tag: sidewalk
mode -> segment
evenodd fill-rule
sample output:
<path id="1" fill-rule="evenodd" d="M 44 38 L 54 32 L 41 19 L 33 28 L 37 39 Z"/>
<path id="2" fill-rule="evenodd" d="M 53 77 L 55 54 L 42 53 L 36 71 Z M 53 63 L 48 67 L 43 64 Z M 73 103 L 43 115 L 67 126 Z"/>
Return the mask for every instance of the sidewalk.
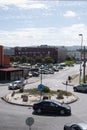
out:
<path id="1" fill-rule="evenodd" d="M 74 86 L 79 85 L 79 74 L 77 77 L 69 82 L 68 80 L 67 85 Z M 66 85 L 66 81 L 65 81 L 62 83 Z"/>

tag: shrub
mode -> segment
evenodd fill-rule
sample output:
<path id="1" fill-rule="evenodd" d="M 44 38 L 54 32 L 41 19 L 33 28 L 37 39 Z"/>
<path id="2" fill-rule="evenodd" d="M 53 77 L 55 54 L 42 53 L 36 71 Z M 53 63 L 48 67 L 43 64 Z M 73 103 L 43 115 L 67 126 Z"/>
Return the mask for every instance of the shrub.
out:
<path id="1" fill-rule="evenodd" d="M 33 94 L 36 95 L 34 94 L 39 94 L 38 88 L 32 88 L 30 89 L 25 89 L 24 92 L 26 93 Z"/>
<path id="2" fill-rule="evenodd" d="M 13 97 L 15 95 L 15 91 L 13 91 L 11 95 Z"/>
<path id="3" fill-rule="evenodd" d="M 66 96 L 71 96 L 72 94 L 73 93 L 62 90 L 57 90 L 58 93 Z"/>
<path id="4" fill-rule="evenodd" d="M 24 92 L 24 86 L 23 85 L 21 86 L 19 91 L 22 93 Z"/>
<path id="5" fill-rule="evenodd" d="M 42 92 L 47 93 L 51 92 L 50 91 L 50 88 L 46 86 L 44 86 L 44 88 Z"/>
<path id="6" fill-rule="evenodd" d="M 60 93 L 57 95 L 57 99 L 64 99 L 63 95 L 64 94 Z"/>

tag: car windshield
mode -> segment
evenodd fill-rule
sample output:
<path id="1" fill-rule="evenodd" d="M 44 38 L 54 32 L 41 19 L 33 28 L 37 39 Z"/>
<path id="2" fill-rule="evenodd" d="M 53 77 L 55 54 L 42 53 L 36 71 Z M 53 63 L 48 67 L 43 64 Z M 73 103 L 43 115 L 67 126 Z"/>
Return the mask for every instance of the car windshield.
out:
<path id="1" fill-rule="evenodd" d="M 20 81 L 16 81 L 12 82 L 15 84 L 22 83 Z"/>

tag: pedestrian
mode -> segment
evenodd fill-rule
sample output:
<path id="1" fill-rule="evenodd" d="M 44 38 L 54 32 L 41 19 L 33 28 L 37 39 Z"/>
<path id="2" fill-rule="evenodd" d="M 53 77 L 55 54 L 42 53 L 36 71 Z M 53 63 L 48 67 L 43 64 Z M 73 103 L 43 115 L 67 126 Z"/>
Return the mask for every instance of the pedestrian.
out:
<path id="1" fill-rule="evenodd" d="M 71 76 L 68 76 L 68 80 L 70 84 L 71 81 Z"/>

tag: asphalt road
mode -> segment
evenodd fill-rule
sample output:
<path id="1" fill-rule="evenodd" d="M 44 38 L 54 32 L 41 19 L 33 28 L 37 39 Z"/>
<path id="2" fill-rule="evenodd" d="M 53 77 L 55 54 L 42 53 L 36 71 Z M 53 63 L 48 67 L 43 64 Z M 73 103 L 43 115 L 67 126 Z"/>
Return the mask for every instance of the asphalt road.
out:
<path id="1" fill-rule="evenodd" d="M 65 123 L 72 122 L 79 122 L 83 121 L 86 122 L 87 120 L 87 102 L 86 98 L 87 96 L 86 94 L 78 93 L 73 93 L 76 94 L 79 98 L 80 99 L 76 102 L 71 104 L 70 105 L 72 109 L 72 115 L 70 116 L 61 116 L 39 115 L 34 115 L 33 112 L 32 108 L 27 107 L 23 107 L 9 104 L 5 102 L 1 99 L 0 100 L 0 130 L 34 130 L 63 130 L 63 127 Z M 76 67 L 71 67 L 56 73 L 53 75 L 49 75 L 43 79 L 43 84 L 45 84 L 49 86 L 53 89 L 59 89 L 57 88 L 65 89 L 65 85 L 62 84 L 62 82 L 67 80 L 68 75 L 72 74 L 79 73 L 79 69 L 78 66 L 74 66 Z M 9 93 L 7 86 L 0 86 L 0 97 L 1 97 L 7 93 L 8 91 Z M 34 119 L 34 124 L 33 124 L 30 129 L 29 127 L 26 123 L 26 121 L 28 117 L 33 117 Z M 37 87 L 40 82 L 39 80 L 37 83 L 29 84 L 25 87 L 29 87 L 29 88 L 33 87 Z M 68 86 L 68 90 L 71 91 L 73 91 L 72 86 Z"/>

